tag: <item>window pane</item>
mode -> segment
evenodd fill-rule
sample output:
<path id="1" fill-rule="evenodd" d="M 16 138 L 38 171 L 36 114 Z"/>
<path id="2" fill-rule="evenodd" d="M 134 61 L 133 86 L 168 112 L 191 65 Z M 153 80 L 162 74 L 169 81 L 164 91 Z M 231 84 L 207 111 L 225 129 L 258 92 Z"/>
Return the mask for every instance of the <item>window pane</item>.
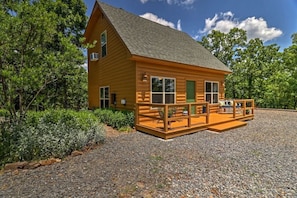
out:
<path id="1" fill-rule="evenodd" d="M 105 89 L 105 98 L 109 98 L 109 88 L 107 86 Z"/>
<path id="2" fill-rule="evenodd" d="M 162 105 L 163 101 L 163 94 L 152 94 L 152 103 L 161 103 Z"/>
<path id="3" fill-rule="evenodd" d="M 173 79 L 165 79 L 165 92 L 175 92 L 175 80 Z"/>
<path id="4" fill-rule="evenodd" d="M 104 98 L 104 88 L 100 88 L 100 97 L 101 99 Z"/>
<path id="5" fill-rule="evenodd" d="M 103 108 L 104 108 L 104 100 L 100 100 L 100 107 Z"/>
<path id="6" fill-rule="evenodd" d="M 206 94 L 206 100 L 207 102 L 211 102 L 211 94 Z"/>
<path id="7" fill-rule="evenodd" d="M 106 47 L 106 43 L 104 46 L 103 45 L 101 49 L 103 50 L 101 50 L 102 56 L 103 57 L 105 57 L 107 53 Z"/>
<path id="8" fill-rule="evenodd" d="M 211 92 L 211 84 L 213 83 L 209 82 L 206 82 L 206 92 Z"/>
<path id="9" fill-rule="evenodd" d="M 174 99 L 174 97 L 175 99 L 174 94 L 166 94 L 165 97 L 165 104 L 171 104 L 175 102 Z"/>
<path id="10" fill-rule="evenodd" d="M 213 83 L 213 92 L 218 93 L 218 83 Z"/>
<path id="11" fill-rule="evenodd" d="M 152 92 L 163 92 L 163 79 L 161 78 L 152 78 Z"/>
<path id="12" fill-rule="evenodd" d="M 106 43 L 106 33 L 105 32 L 101 34 L 101 46 L 105 45 Z"/>
<path id="13" fill-rule="evenodd" d="M 109 100 L 105 100 L 105 106 L 103 107 L 108 108 L 109 106 Z"/>
<path id="14" fill-rule="evenodd" d="M 218 103 L 218 94 L 213 94 L 213 99 L 212 103 Z"/>

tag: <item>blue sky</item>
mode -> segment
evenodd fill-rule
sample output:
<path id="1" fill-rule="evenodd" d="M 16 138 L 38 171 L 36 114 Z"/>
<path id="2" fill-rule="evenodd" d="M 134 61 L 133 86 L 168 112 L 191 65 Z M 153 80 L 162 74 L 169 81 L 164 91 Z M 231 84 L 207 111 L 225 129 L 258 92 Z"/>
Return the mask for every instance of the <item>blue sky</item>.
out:
<path id="1" fill-rule="evenodd" d="M 101 1 L 118 8 L 122 8 L 129 12 L 182 31 L 187 33 L 196 40 L 201 40 L 202 36 L 207 35 L 212 29 L 228 32 L 231 28 L 236 27 L 246 30 L 249 39 L 257 37 L 262 39 L 265 44 L 277 44 L 283 49 L 288 47 L 292 44 L 291 39 L 291 35 L 297 32 L 297 0 L 101 0 Z M 84 0 L 88 8 L 87 15 L 89 16 L 93 8 L 95 0 Z"/>

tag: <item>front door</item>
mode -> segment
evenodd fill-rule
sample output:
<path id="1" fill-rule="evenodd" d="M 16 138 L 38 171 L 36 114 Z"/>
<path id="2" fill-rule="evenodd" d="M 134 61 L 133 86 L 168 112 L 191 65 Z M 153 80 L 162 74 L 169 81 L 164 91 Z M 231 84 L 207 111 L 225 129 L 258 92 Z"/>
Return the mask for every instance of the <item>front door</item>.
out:
<path id="1" fill-rule="evenodd" d="M 186 102 L 189 103 L 194 103 L 196 102 L 196 98 L 194 97 L 196 96 L 195 89 L 196 91 L 195 86 L 195 81 L 185 81 L 187 82 L 186 85 Z M 192 114 L 195 114 L 196 113 L 195 106 L 192 106 L 191 110 Z"/>

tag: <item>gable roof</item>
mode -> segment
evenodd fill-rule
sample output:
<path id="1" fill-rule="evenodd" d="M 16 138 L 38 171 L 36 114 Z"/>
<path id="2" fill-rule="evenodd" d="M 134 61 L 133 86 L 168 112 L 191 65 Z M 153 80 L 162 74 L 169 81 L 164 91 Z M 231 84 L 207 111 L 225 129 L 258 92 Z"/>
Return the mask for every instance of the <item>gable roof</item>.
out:
<path id="1" fill-rule="evenodd" d="M 200 44 L 185 33 L 151 21 L 125 11 L 120 8 L 116 8 L 101 2 L 98 0 L 97 1 L 103 12 L 114 28 L 132 55 L 134 55 L 156 59 L 201 67 L 223 71 L 229 73 L 232 71 Z"/>

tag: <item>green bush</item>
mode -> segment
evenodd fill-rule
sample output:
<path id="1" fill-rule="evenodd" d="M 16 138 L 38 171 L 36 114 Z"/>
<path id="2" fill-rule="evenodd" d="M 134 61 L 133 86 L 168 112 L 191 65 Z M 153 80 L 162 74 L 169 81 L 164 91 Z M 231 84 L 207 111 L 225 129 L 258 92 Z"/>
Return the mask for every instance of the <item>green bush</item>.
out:
<path id="1" fill-rule="evenodd" d="M 5 109 L 0 109 L 0 117 L 8 117 L 9 115 L 9 111 L 8 111 Z"/>
<path id="2" fill-rule="evenodd" d="M 99 122 L 104 123 L 111 126 L 112 124 L 112 118 L 114 113 L 113 110 L 109 109 L 96 109 L 94 112 L 95 116 L 99 119 Z"/>
<path id="3" fill-rule="evenodd" d="M 135 117 L 134 112 L 130 111 L 126 111 L 128 112 L 123 112 L 125 113 L 128 124 L 128 127 L 129 125 L 132 129 L 135 125 Z"/>
<path id="4" fill-rule="evenodd" d="M 134 121 L 135 115 L 134 117 L 134 112 L 128 112 L 116 111 L 109 109 L 96 109 L 94 112 L 95 116 L 97 116 L 100 122 L 110 126 L 114 128 L 119 129 L 123 127 L 127 127 L 128 126 L 132 128 L 134 127 Z"/>
<path id="5" fill-rule="evenodd" d="M 51 157 L 55 157 L 62 158 L 70 154 L 74 150 L 78 150 L 89 144 L 95 144 L 104 141 L 105 137 L 105 132 L 104 125 L 99 124 L 98 120 L 94 114 L 87 111 L 77 112 L 69 110 L 50 110 L 42 112 L 29 112 L 22 123 L 17 123 L 3 124 L 0 137 L 2 139 L 6 138 L 6 140 L 0 143 L 0 156 L 1 158 L 0 165 L 9 162 L 26 160 L 43 159 Z M 5 147 L 9 148 L 2 152 L 2 148 Z"/>

